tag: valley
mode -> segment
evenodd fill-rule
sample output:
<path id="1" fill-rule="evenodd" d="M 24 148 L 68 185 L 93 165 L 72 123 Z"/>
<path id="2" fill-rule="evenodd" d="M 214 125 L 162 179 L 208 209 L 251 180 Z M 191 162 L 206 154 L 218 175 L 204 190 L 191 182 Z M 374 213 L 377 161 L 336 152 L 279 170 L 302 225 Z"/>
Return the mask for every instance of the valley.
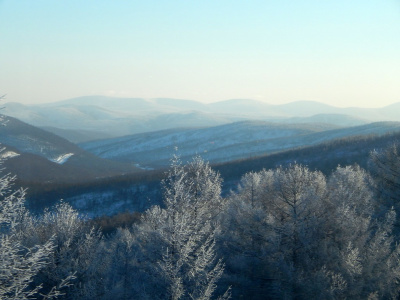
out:
<path id="1" fill-rule="evenodd" d="M 400 76 L 399 1 L 37 1 L 0 1 L 0 233 L 0 300 L 241 300 L 400 299 Z"/>
<path id="2" fill-rule="evenodd" d="M 212 164 L 224 179 L 223 194 L 235 189 L 240 177 L 248 172 L 288 165 L 295 162 L 329 173 L 339 165 L 358 164 L 367 169 L 369 152 L 383 148 L 399 138 L 400 123 L 393 113 L 399 107 L 395 105 L 377 110 L 356 108 L 341 109 L 314 102 L 301 101 L 285 105 L 275 106 L 249 100 L 232 100 L 209 104 L 173 99 L 123 99 L 117 102 L 115 98 L 99 97 L 84 97 L 49 104 L 29 107 L 14 103 L 6 104 L 4 112 L 22 118 L 6 117 L 7 126 L 0 127 L 0 138 L 4 149 L 2 157 L 7 157 L 4 164 L 8 171 L 17 176 L 19 185 L 28 187 L 29 207 L 37 211 L 63 199 L 87 216 L 113 215 L 125 211 L 142 211 L 161 201 L 160 183 L 173 155 L 179 155 L 183 163 L 190 162 L 195 156 L 199 156 Z M 138 121 L 142 126 L 135 126 Z"/>
<path id="3" fill-rule="evenodd" d="M 336 139 L 355 136 L 383 134 L 400 131 L 400 122 L 380 122 L 351 127 L 341 128 L 328 124 L 312 124 L 308 123 L 298 124 L 281 124 L 252 121 L 242 121 L 219 126 L 197 129 L 180 129 L 155 132 L 79 144 L 85 150 L 103 158 L 126 162 L 134 162 L 152 168 L 163 168 L 168 167 L 170 159 L 174 153 L 179 154 L 182 160 L 187 163 L 195 154 L 212 163 L 220 163 L 278 152 L 300 147 L 315 145 Z"/>

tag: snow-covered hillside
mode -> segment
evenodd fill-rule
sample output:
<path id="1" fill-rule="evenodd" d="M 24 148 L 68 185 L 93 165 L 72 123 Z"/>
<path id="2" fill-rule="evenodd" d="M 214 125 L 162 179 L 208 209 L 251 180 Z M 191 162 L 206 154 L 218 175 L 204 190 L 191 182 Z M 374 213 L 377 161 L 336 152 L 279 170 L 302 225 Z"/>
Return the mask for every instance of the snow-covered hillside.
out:
<path id="1" fill-rule="evenodd" d="M 52 161 L 59 164 L 63 164 L 68 161 L 68 159 L 74 155 L 74 153 L 67 153 L 62 155 L 61 155 L 55 158 L 49 159 Z"/>
<path id="2" fill-rule="evenodd" d="M 176 152 L 181 155 L 183 160 L 189 160 L 193 155 L 198 155 L 212 162 L 222 162 L 270 153 L 303 146 L 312 145 L 339 138 L 351 136 L 388 133 L 400 130 L 400 122 L 384 122 L 338 129 L 325 125 L 316 126 L 308 124 L 282 125 L 264 122 L 238 122 L 232 124 L 200 129 L 185 129 L 161 131 L 85 143 L 80 146 L 86 150 L 104 158 L 137 163 L 144 167 L 154 167 L 167 166 L 172 155 Z"/>
<path id="3" fill-rule="evenodd" d="M 6 159 L 16 157 L 20 155 L 20 154 L 14 151 L 6 150 L 2 150 L 4 151 L 0 151 L 0 159 Z"/>
<path id="4" fill-rule="evenodd" d="M 5 117 L 8 125 L 0 127 L 0 137 L 1 143 L 12 147 L 24 153 L 29 153 L 41 156 L 51 161 L 61 164 L 65 163 L 74 153 L 81 153 L 82 149 L 62 138 L 46 131 L 42 130 L 10 117 Z"/>
<path id="5" fill-rule="evenodd" d="M 20 180 L 28 181 L 57 182 L 81 182 L 93 179 L 123 174 L 138 171 L 139 169 L 130 164 L 124 164 L 113 161 L 109 161 L 98 157 L 85 151 L 76 145 L 56 135 L 36 127 L 30 125 L 10 117 L 5 117 L 6 126 L 0 126 L 0 145 L 6 149 L 0 153 L 1 158 L 7 158 L 5 164 L 9 172 L 18 176 Z"/>

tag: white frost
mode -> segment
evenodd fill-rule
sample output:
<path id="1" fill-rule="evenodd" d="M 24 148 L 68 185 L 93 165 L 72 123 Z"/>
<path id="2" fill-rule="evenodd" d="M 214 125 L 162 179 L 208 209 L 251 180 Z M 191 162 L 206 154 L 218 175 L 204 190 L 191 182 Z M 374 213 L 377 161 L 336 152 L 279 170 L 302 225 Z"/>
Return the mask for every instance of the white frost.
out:
<path id="1" fill-rule="evenodd" d="M 13 151 L 6 151 L 2 153 L 0 153 L 0 158 L 4 159 L 16 157 L 20 155 L 20 154 L 17 153 Z"/>
<path id="2" fill-rule="evenodd" d="M 52 161 L 58 164 L 63 164 L 68 161 L 68 159 L 74 155 L 74 153 L 69 153 L 61 155 L 60 156 L 54 159 L 49 159 Z"/>

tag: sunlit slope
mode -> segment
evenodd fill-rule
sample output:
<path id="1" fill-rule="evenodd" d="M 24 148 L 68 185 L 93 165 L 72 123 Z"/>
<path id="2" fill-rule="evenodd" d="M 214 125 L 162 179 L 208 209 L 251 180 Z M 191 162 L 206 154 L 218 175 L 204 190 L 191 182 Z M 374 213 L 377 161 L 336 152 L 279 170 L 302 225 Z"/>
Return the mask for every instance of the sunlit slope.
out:
<path id="1" fill-rule="evenodd" d="M 264 122 L 245 121 L 210 128 L 196 129 L 184 129 L 154 132 L 92 142 L 81 144 L 82 148 L 101 157 L 120 161 L 133 162 L 145 167 L 150 167 L 154 168 L 168 166 L 170 157 L 175 153 L 181 155 L 183 160 L 189 160 L 193 155 L 198 155 L 213 163 L 230 161 L 309 145 L 313 145 L 335 139 L 352 136 L 389 133 L 400 130 L 400 122 L 381 122 L 345 128 L 334 128 L 330 125 L 322 124 L 288 124 L 284 125 Z"/>

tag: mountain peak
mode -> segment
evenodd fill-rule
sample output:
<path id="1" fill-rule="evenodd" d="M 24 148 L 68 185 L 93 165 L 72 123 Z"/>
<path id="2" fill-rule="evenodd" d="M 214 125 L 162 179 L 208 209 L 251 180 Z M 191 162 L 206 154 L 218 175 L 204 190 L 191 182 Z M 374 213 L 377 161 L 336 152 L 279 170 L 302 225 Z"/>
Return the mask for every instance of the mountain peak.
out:
<path id="1" fill-rule="evenodd" d="M 310 100 L 298 100 L 296 101 L 295 101 L 284 104 L 276 105 L 279 106 L 283 106 L 281 107 L 290 106 L 316 106 L 321 107 L 338 108 L 336 107 L 331 105 L 316 101 Z"/>

